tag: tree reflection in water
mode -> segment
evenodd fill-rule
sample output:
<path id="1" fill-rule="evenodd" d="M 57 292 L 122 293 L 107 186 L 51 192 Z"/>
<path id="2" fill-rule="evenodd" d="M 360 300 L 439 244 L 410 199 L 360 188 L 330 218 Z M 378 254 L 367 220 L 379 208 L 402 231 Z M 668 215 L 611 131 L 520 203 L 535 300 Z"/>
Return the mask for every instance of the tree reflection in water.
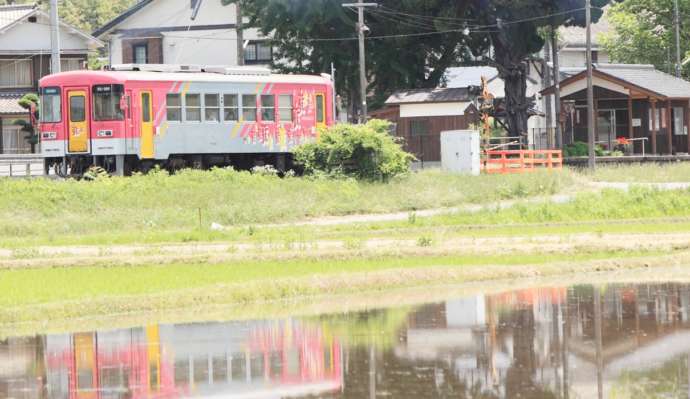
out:
<path id="1" fill-rule="evenodd" d="M 562 399 L 577 398 L 688 398 L 690 343 L 690 286 L 678 284 L 645 284 L 635 285 L 584 286 L 526 289 L 488 295 L 478 295 L 412 307 L 279 320 L 151 326 L 139 328 L 7 339 L 0 342 L 0 398 L 174 398 L 191 396 L 258 397 L 401 398 L 445 398 L 488 399 L 511 398 Z"/>

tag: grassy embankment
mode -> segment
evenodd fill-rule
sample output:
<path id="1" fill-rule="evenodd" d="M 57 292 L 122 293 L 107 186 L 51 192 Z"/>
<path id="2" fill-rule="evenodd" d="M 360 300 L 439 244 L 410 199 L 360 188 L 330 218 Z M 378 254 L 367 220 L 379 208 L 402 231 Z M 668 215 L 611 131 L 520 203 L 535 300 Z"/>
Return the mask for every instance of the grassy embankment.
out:
<path id="1" fill-rule="evenodd" d="M 23 247 L 35 245 L 52 245 L 181 242 L 236 239 L 250 237 L 255 225 L 288 222 L 321 216 L 404 211 L 471 204 L 483 204 L 508 199 L 517 199 L 561 192 L 574 183 L 570 173 L 523 176 L 483 176 L 476 178 L 433 172 L 418 173 L 386 183 L 367 183 L 350 180 L 315 180 L 255 175 L 227 170 L 215 170 L 210 172 L 186 171 L 174 176 L 158 173 L 130 178 L 114 178 L 96 182 L 32 180 L 0 180 L 0 247 Z M 231 231 L 223 233 L 211 232 L 209 228 L 213 222 L 226 226 L 245 226 L 245 233 Z"/>
<path id="2" fill-rule="evenodd" d="M 263 251 L 250 258 L 235 258 L 231 251 L 213 261 L 204 258 L 182 263 L 171 257 L 161 262 L 127 261 L 137 266 L 118 266 L 116 256 L 104 266 L 85 266 L 74 268 L 21 268 L 0 271 L 0 324 L 146 311 L 153 312 L 203 305 L 243 304 L 326 294 L 346 294 L 422 285 L 448 284 L 486 279 L 552 275 L 638 267 L 690 263 L 690 190 L 662 191 L 647 189 L 595 193 L 582 189 L 585 178 L 571 173 L 504 176 L 461 177 L 429 172 L 413 175 L 386 185 L 339 181 L 314 181 L 256 176 L 226 171 L 188 172 L 172 177 L 159 175 L 95 182 L 1 181 L 0 212 L 0 245 L 18 248 L 40 244 L 58 245 L 211 240 L 237 242 L 276 243 L 275 251 Z M 455 213 L 426 218 L 416 217 L 413 210 L 471 203 L 487 204 L 502 199 L 519 199 L 562 192 L 572 185 L 579 191 L 574 201 L 558 204 L 543 201 L 507 208 Z M 260 226 L 311 217 L 397 210 L 410 211 L 408 220 L 333 226 Z M 476 252 L 472 245 L 455 247 L 454 239 L 496 237 L 492 247 Z M 323 240 L 344 242 L 339 251 L 316 250 Z M 205 227 L 213 220 L 230 227 L 227 231 L 211 232 Z M 523 248 L 500 243 L 516 237 L 528 237 Z M 394 240 L 384 248 L 370 248 L 366 242 L 378 239 Z M 679 233 L 674 245 L 666 245 L 665 233 Z M 202 208 L 202 229 L 198 227 L 198 208 Z M 589 232 L 590 241 L 574 238 Z"/>

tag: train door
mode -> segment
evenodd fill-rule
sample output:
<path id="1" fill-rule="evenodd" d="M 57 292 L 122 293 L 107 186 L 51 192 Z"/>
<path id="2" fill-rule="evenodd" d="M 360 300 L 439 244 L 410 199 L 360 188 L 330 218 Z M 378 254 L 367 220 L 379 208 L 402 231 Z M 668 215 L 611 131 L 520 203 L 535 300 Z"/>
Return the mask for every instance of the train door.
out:
<path id="1" fill-rule="evenodd" d="M 78 89 L 67 89 L 68 107 L 68 153 L 89 153 L 90 141 L 89 122 L 87 118 L 90 114 L 88 109 L 87 90 L 82 88 Z"/>
<path id="2" fill-rule="evenodd" d="M 316 93 L 316 126 L 319 128 L 326 126 L 326 103 L 325 98 L 326 98 L 324 93 Z"/>
<path id="3" fill-rule="evenodd" d="M 141 136 L 140 149 L 142 159 L 150 159 L 154 158 L 154 134 L 152 114 L 152 91 L 142 91 L 140 94 L 140 112 L 139 119 Z"/>

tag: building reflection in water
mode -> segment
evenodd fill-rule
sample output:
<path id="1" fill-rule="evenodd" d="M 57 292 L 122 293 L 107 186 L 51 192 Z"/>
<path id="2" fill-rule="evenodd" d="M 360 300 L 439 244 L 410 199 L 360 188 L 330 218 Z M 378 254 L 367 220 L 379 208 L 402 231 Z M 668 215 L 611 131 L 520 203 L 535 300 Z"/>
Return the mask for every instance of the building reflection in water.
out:
<path id="1" fill-rule="evenodd" d="M 23 398 L 129 398 L 228 397 L 437 398 L 641 398 L 645 397 L 688 398 L 690 347 L 690 286 L 675 284 L 647 284 L 528 289 L 489 295 L 479 295 L 406 309 L 378 310 L 344 315 L 282 320 L 152 326 L 132 329 L 8 339 L 0 343 L 0 397 Z"/>

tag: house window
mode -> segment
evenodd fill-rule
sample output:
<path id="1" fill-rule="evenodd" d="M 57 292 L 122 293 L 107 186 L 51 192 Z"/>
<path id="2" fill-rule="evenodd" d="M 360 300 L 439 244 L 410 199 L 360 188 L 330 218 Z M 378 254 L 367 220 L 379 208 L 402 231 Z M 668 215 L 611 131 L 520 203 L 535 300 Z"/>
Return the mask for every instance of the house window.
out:
<path id="1" fill-rule="evenodd" d="M 255 121 L 257 120 L 256 116 L 257 112 L 256 102 L 257 96 L 255 95 L 243 95 L 242 100 L 243 120 L 248 121 Z"/>
<path id="2" fill-rule="evenodd" d="M 167 94 L 166 99 L 167 117 L 167 121 L 173 121 L 180 122 L 182 113 L 181 112 L 181 98 L 180 94 Z"/>
<path id="3" fill-rule="evenodd" d="M 64 72 L 73 71 L 82 69 L 82 60 L 80 59 L 61 59 L 61 71 Z"/>
<path id="4" fill-rule="evenodd" d="M 262 120 L 263 121 L 271 122 L 275 121 L 275 96 L 271 95 L 262 95 L 261 98 Z"/>
<path id="5" fill-rule="evenodd" d="M 270 63 L 272 60 L 272 46 L 266 41 L 257 41 L 255 42 L 250 42 L 245 49 L 245 63 L 249 64 Z"/>
<path id="6" fill-rule="evenodd" d="M 687 135 L 687 131 L 684 125 L 684 107 L 673 107 L 673 127 L 674 135 Z"/>
<path id="7" fill-rule="evenodd" d="M 225 94 L 223 97 L 224 121 L 237 121 L 239 116 L 239 112 L 238 95 L 232 94 Z"/>
<path id="8" fill-rule="evenodd" d="M 591 54 L 592 59 L 592 63 L 598 63 L 598 58 L 599 54 L 598 51 L 592 51 Z"/>
<path id="9" fill-rule="evenodd" d="M 133 46 L 133 63 L 138 64 L 148 64 L 148 48 L 147 44 L 139 44 Z"/>
<path id="10" fill-rule="evenodd" d="M 282 122 L 293 122 L 293 95 L 279 95 L 279 120 Z"/>
<path id="11" fill-rule="evenodd" d="M 410 136 L 415 137 L 420 136 L 424 136 L 429 134 L 429 124 L 428 120 L 411 120 L 409 126 Z"/>
<path id="12" fill-rule="evenodd" d="M 2 149 L 3 153 L 10 154 L 29 153 L 31 148 L 30 145 L 26 139 L 27 133 L 23 131 L 21 126 L 13 125 L 4 125 L 2 128 L 1 137 L 3 146 Z"/>
<path id="13" fill-rule="evenodd" d="M 220 109 L 219 94 L 204 94 L 204 120 L 207 122 L 213 122 L 215 123 L 220 122 Z"/>
<path id="14" fill-rule="evenodd" d="M 186 94 L 185 99 L 185 121 L 190 122 L 201 122 L 201 99 L 200 94 Z"/>
<path id="15" fill-rule="evenodd" d="M 655 126 L 657 130 L 657 131 L 661 128 L 666 127 L 661 125 L 662 121 L 663 123 L 663 118 L 660 118 L 661 112 L 665 110 L 663 109 L 656 108 L 655 111 L 654 116 L 655 114 L 654 121 L 652 118 L 653 112 L 652 108 L 649 108 L 649 126 L 650 132 Z"/>
<path id="16" fill-rule="evenodd" d="M 31 60 L 4 60 L 0 62 L 0 87 L 6 88 L 13 87 L 32 87 L 31 64 L 32 64 Z"/>

